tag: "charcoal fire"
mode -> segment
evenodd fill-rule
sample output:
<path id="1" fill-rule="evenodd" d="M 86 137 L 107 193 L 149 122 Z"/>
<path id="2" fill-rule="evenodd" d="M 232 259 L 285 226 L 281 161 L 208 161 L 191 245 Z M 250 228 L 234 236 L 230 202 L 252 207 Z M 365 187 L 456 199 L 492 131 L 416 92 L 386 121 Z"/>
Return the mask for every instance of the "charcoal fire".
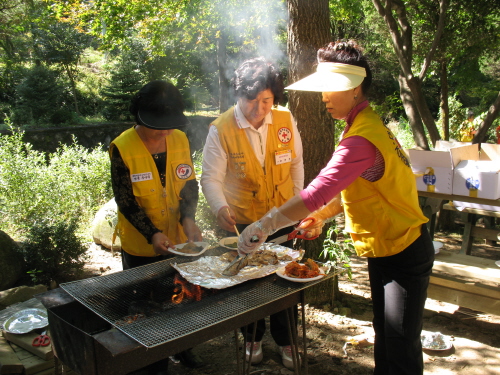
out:
<path id="1" fill-rule="evenodd" d="M 180 304 L 184 299 L 191 299 L 196 301 L 200 301 L 202 297 L 203 291 L 201 287 L 190 283 L 177 273 L 174 278 L 174 283 L 176 287 L 174 288 L 174 292 L 172 296 L 172 302 L 176 304 Z"/>

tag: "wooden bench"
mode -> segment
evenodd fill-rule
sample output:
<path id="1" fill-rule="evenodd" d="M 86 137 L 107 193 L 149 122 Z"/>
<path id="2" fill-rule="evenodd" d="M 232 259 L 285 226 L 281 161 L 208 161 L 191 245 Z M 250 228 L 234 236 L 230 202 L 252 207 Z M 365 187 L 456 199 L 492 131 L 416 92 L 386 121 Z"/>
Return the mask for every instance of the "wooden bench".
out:
<path id="1" fill-rule="evenodd" d="M 476 224 L 478 216 L 483 216 L 492 218 L 494 224 L 494 218 L 500 218 L 500 211 L 492 211 L 473 208 L 463 208 L 462 210 L 458 210 L 452 203 L 447 203 L 442 206 L 443 209 L 465 213 L 467 217 L 465 224 L 460 253 L 470 255 L 471 253 L 473 238 L 482 238 L 493 242 L 500 241 L 500 229 L 495 229 L 493 225 L 489 224 L 492 228 L 487 228 L 477 227 Z M 499 258 L 500 260 L 500 253 Z"/>
<path id="2" fill-rule="evenodd" d="M 428 297 L 437 300 L 450 303 L 475 310 L 497 315 L 500 315 L 500 268 L 496 265 L 494 260 L 486 259 L 463 254 L 456 254 L 443 250 L 436 256 L 428 290 Z"/>

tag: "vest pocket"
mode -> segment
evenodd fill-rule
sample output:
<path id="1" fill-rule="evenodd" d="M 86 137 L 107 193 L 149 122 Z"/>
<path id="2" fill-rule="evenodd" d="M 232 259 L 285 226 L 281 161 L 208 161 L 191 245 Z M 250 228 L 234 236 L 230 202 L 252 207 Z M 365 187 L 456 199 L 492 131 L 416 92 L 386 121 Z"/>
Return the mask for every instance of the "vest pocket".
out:
<path id="1" fill-rule="evenodd" d="M 149 181 L 144 181 L 140 182 L 136 182 L 132 184 L 133 193 L 137 200 L 140 206 L 147 211 L 151 209 L 159 208 L 158 193 L 154 185 L 154 184 L 145 183 Z"/>
<path id="2" fill-rule="evenodd" d="M 277 199 L 276 206 L 279 207 L 291 198 L 293 197 L 293 182 L 289 173 L 284 179 L 276 183 L 274 188 L 275 190 L 274 195 Z"/>

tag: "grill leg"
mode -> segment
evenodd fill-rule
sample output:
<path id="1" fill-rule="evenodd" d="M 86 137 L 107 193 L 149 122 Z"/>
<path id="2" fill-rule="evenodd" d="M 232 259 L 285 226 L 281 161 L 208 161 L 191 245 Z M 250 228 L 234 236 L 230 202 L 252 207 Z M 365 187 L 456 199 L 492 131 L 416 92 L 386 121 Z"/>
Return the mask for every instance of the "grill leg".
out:
<path id="1" fill-rule="evenodd" d="M 239 349 L 239 340 L 238 331 L 234 329 L 235 348 L 236 350 L 237 368 L 237 373 L 238 375 L 242 375 L 241 370 L 240 356 Z M 243 360 L 244 362 L 244 357 Z"/>
<path id="2" fill-rule="evenodd" d="M 291 343 L 291 347 L 292 359 L 294 367 L 294 375 L 300 375 L 300 358 L 298 348 L 298 344 L 297 333 L 295 329 L 296 325 L 293 310 L 293 308 L 286 308 L 286 312 L 288 323 L 288 331 Z"/>
<path id="3" fill-rule="evenodd" d="M 308 366 L 307 345 L 306 327 L 305 306 L 305 294 L 303 289 L 302 291 L 300 291 L 301 306 L 302 326 L 302 336 L 304 363 L 304 375 L 308 375 Z"/>
<path id="4" fill-rule="evenodd" d="M 248 362 L 246 360 L 246 343 L 245 339 L 246 335 L 246 331 L 248 326 L 249 325 L 245 326 L 245 331 L 243 337 L 243 359 L 241 367 L 243 370 L 243 374 L 249 375 L 251 370 L 251 362 L 253 354 L 253 351 L 250 352 L 250 354 Z M 255 341 L 257 325 L 257 322 L 254 322 L 253 327 L 251 343 L 251 344 L 252 349 Z M 238 375 L 240 375 L 240 366 L 239 359 L 240 357 L 238 352 L 237 353 L 237 357 Z M 238 340 L 236 340 L 237 350 L 238 351 L 239 351 L 238 346 Z M 235 330 L 235 334 L 237 337 L 237 330 Z"/>

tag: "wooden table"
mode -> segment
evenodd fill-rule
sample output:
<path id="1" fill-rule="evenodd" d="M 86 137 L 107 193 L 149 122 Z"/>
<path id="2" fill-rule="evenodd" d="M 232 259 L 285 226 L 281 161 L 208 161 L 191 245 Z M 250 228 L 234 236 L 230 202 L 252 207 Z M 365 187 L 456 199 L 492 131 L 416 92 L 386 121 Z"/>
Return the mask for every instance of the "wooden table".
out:
<path id="1" fill-rule="evenodd" d="M 481 228 L 475 226 L 478 216 L 483 216 L 492 218 L 496 218 L 500 217 L 500 211 L 495 211 L 472 208 L 464 208 L 461 210 L 458 209 L 450 203 L 440 205 L 443 209 L 461 212 L 467 214 L 460 253 L 470 255 L 474 237 L 481 238 L 491 241 L 500 241 L 500 230 L 494 229 L 494 225 L 490 228 Z M 456 201 L 466 202 L 480 204 L 490 206 L 500 206 L 500 199 L 496 200 L 481 198 L 477 198 L 450 194 L 434 193 L 419 191 L 418 193 L 420 197 L 424 197 L 438 199 L 451 202 Z M 430 232 L 432 237 L 434 233 L 435 217 L 435 213 L 430 217 L 431 225 Z"/>
<path id="2" fill-rule="evenodd" d="M 500 268 L 496 265 L 495 260 L 481 258 L 470 255 L 473 237 L 487 238 L 491 240 L 500 241 L 500 230 L 475 227 L 475 223 L 478 215 L 483 215 L 489 217 L 500 217 L 500 212 L 470 208 L 464 208 L 461 212 L 467 213 L 467 217 L 460 254 L 456 254 L 443 250 L 436 256 L 428 290 L 428 297 L 486 313 L 500 315 Z M 450 202 L 457 201 L 473 203 L 491 206 L 500 206 L 500 200 L 495 200 L 448 194 L 434 193 L 419 191 L 419 196 L 423 197 L 439 199 Z M 440 206 L 445 209 L 460 211 L 451 204 L 445 204 L 441 202 Z M 435 219 L 435 212 L 431 220 L 431 234 Z M 500 261 L 500 251 L 498 257 Z"/>

